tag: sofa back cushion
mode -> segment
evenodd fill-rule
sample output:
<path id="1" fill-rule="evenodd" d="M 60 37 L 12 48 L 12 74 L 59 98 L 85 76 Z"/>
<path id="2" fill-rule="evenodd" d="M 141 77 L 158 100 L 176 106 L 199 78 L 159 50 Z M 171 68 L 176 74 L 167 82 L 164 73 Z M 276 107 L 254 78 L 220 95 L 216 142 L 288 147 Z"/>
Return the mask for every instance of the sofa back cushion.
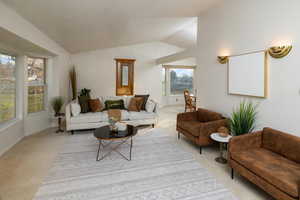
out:
<path id="1" fill-rule="evenodd" d="M 292 135 L 276 130 L 269 128 L 264 128 L 263 132 L 262 141 L 262 147 L 269 150 L 279 154 L 287 158 L 296 162 L 300 163 L 300 138 L 296 136 Z"/>
<path id="2" fill-rule="evenodd" d="M 201 122 L 206 122 L 219 120 L 223 119 L 222 115 L 218 113 L 204 109 L 200 109 L 200 107 L 197 112 L 198 114 L 198 120 Z"/>

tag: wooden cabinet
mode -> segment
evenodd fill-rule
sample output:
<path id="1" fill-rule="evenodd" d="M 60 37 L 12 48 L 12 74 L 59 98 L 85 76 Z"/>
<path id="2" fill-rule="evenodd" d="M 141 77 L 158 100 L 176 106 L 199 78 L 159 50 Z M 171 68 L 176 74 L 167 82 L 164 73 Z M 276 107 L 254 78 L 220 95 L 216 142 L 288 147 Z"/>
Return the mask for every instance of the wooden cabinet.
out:
<path id="1" fill-rule="evenodd" d="M 129 96 L 134 94 L 134 67 L 135 59 L 121 59 L 117 58 L 116 60 L 115 58 L 116 64 L 116 95 L 119 96 L 127 95 Z"/>

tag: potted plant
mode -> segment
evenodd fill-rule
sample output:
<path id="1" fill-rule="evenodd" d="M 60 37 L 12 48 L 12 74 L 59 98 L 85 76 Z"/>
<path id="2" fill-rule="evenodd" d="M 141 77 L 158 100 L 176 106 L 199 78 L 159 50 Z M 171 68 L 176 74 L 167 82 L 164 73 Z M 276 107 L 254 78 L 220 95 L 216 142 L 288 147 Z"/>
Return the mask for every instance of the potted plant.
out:
<path id="1" fill-rule="evenodd" d="M 84 89 L 81 90 L 80 95 L 81 96 L 88 96 L 86 97 L 90 98 L 90 94 L 91 90 L 89 89 L 84 88 Z"/>
<path id="2" fill-rule="evenodd" d="M 61 114 L 60 112 L 62 107 L 64 103 L 64 101 L 63 97 L 59 96 L 58 97 L 54 97 L 51 102 L 51 105 L 54 111 L 55 111 L 55 115 L 56 117 L 60 115 Z"/>
<path id="3" fill-rule="evenodd" d="M 251 102 L 243 101 L 239 104 L 239 107 L 233 111 L 233 112 L 230 119 L 229 118 L 231 132 L 233 136 L 237 136 L 253 132 L 254 128 L 255 130 L 257 115 L 257 105 L 255 105 Z"/>

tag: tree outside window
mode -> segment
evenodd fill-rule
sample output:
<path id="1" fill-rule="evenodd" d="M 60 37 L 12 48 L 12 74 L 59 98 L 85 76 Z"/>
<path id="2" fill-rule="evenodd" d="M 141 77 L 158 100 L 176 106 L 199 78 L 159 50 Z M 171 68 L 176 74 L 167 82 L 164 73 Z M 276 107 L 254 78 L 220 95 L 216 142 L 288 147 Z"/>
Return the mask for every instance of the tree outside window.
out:
<path id="1" fill-rule="evenodd" d="M 28 81 L 28 113 L 34 113 L 39 112 L 45 110 L 45 94 L 46 86 L 45 81 L 46 59 L 42 58 L 38 58 L 28 57 L 27 61 Z"/>
<path id="2" fill-rule="evenodd" d="M 0 123 L 8 121 L 14 119 L 16 116 L 16 57 L 8 55 L 2 54 L 0 54 Z"/>

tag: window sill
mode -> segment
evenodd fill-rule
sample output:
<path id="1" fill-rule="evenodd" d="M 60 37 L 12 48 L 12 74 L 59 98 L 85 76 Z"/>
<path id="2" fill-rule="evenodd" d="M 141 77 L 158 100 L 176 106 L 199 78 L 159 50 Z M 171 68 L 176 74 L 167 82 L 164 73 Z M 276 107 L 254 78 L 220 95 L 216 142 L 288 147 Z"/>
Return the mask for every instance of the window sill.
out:
<path id="1" fill-rule="evenodd" d="M 11 120 L 0 124 L 0 135 L 1 133 L 2 132 L 9 128 L 22 120 L 16 118 Z"/>
<path id="2" fill-rule="evenodd" d="M 173 95 L 171 94 L 166 96 L 171 97 L 183 97 L 183 93 L 182 95 L 176 94 L 178 95 Z"/>
<path id="3" fill-rule="evenodd" d="M 48 114 L 48 111 L 46 110 L 42 110 L 44 111 L 41 111 L 33 113 L 29 113 L 28 112 L 27 117 L 36 117 L 46 114 Z"/>

